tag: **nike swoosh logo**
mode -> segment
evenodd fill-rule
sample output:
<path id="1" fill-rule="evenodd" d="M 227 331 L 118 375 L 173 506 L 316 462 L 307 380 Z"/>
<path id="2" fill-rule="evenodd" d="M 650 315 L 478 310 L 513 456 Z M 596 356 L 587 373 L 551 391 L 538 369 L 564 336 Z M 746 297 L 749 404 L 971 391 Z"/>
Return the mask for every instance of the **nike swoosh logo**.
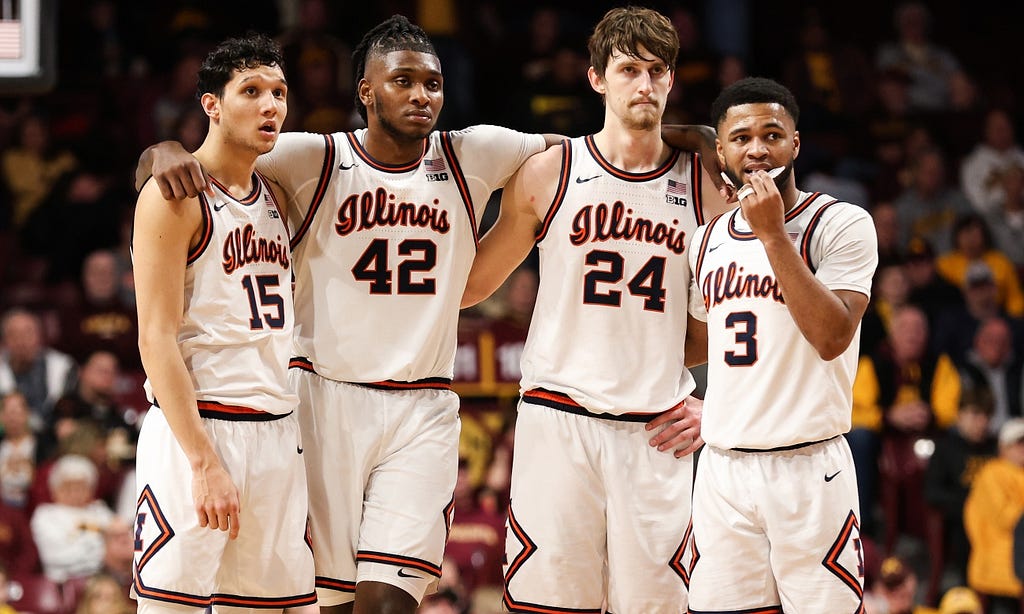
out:
<path id="1" fill-rule="evenodd" d="M 339 170 L 349 170 L 359 165 L 357 164 L 359 163 L 353 163 L 349 165 L 344 165 L 346 164 L 342 163 L 338 166 Z"/>
<path id="2" fill-rule="evenodd" d="M 598 178 L 601 176 L 599 175 L 590 177 L 586 178 L 580 177 L 579 176 L 575 179 L 576 183 L 580 184 L 585 183 Z"/>
<path id="3" fill-rule="evenodd" d="M 824 482 L 829 482 L 833 480 L 841 471 L 840 469 L 839 471 L 838 471 L 831 475 L 826 474 L 824 477 Z"/>
<path id="4" fill-rule="evenodd" d="M 422 576 L 405 572 L 405 568 L 400 568 L 397 573 L 398 577 L 409 578 L 413 578 L 422 579 Z"/>
<path id="5" fill-rule="evenodd" d="M 219 204 L 213 204 L 213 207 L 214 211 L 218 211 L 218 212 L 228 205 L 228 203 L 223 203 Z"/>
<path id="6" fill-rule="evenodd" d="M 717 249 L 723 245 L 725 244 L 723 243 L 721 243 L 709 248 L 708 251 L 709 253 L 716 250 Z"/>

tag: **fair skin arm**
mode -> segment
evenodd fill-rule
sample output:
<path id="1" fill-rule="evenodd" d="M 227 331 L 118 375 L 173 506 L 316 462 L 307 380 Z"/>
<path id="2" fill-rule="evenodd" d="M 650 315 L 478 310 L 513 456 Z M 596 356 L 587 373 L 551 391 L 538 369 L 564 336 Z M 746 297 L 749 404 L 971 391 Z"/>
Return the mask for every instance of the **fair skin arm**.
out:
<path id="1" fill-rule="evenodd" d="M 480 241 L 462 300 L 462 308 L 473 306 L 493 294 L 511 273 L 527 256 L 535 243 L 536 234 L 547 209 L 554 197 L 561 163 L 561 147 L 553 147 L 530 157 L 504 187 L 498 218 L 494 225 Z"/>
<path id="2" fill-rule="evenodd" d="M 239 493 L 216 452 L 199 415 L 193 384 L 177 344 L 178 330 L 184 308 L 184 274 L 189 247 L 194 244 L 201 229 L 202 212 L 194 199 L 168 201 L 161 196 L 159 188 L 154 184 L 147 184 L 139 196 L 135 217 L 135 238 L 133 252 L 139 326 L 139 346 L 142 362 L 169 426 L 192 468 L 192 498 L 200 526 L 227 531 L 233 540 L 239 533 Z"/>
<path id="3" fill-rule="evenodd" d="M 840 355 L 850 344 L 868 304 L 868 297 L 860 292 L 845 290 L 830 290 L 820 282 L 806 265 L 785 230 L 783 199 L 775 183 L 764 170 L 751 174 L 749 183 L 754 191 L 752 195 L 744 198 L 740 203 L 744 217 L 764 246 L 791 315 L 803 335 L 815 348 L 822 360 L 831 360 Z"/>

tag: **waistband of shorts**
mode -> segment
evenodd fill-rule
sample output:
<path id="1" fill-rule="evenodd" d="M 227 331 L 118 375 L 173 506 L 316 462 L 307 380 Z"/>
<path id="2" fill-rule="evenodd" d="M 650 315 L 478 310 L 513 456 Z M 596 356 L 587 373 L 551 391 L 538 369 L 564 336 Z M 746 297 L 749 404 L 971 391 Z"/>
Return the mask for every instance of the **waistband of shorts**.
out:
<path id="1" fill-rule="evenodd" d="M 841 436 L 840 435 L 836 435 L 829 438 L 784 446 L 764 449 L 756 448 L 730 448 L 733 451 L 748 453 L 756 453 L 775 452 L 795 450 L 831 441 Z"/>
<path id="2" fill-rule="evenodd" d="M 414 390 L 429 389 L 452 390 L 452 379 L 436 377 L 410 381 L 385 380 L 374 382 L 344 382 L 352 385 L 381 390 Z M 295 368 L 318 375 L 311 361 L 304 357 L 292 357 L 289 362 L 289 368 Z"/>
<path id="3" fill-rule="evenodd" d="M 615 421 L 646 423 L 661 415 L 664 411 L 646 413 L 634 412 L 622 414 L 598 413 L 592 412 L 575 402 L 568 395 L 542 388 L 534 388 L 523 393 L 522 398 L 525 403 L 543 406 L 573 414 L 601 419 Z M 680 403 L 666 411 L 670 411 L 683 405 L 682 401 Z"/>
<path id="4" fill-rule="evenodd" d="M 265 422 L 278 420 L 287 417 L 294 412 L 289 412 L 282 414 L 277 414 L 244 406 L 230 405 L 212 401 L 196 401 L 200 417 L 210 419 L 249 422 Z M 155 398 L 153 402 L 154 407 L 160 408 L 159 404 Z"/>

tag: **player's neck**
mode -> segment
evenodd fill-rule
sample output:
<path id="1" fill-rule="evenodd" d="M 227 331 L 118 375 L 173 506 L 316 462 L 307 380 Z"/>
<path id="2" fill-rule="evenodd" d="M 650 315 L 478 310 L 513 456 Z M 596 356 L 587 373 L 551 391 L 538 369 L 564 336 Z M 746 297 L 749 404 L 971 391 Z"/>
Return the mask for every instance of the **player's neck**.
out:
<path id="1" fill-rule="evenodd" d="M 207 138 L 194 155 L 209 175 L 227 189 L 229 193 L 240 198 L 247 196 L 252 190 L 252 176 L 255 169 L 256 155 L 254 151 L 228 146 L 218 139 Z"/>
<path id="2" fill-rule="evenodd" d="M 370 128 L 365 132 L 363 146 L 368 154 L 377 161 L 388 165 L 402 165 L 416 161 L 423 155 L 426 145 L 426 138 L 403 138 L 387 130 Z"/>
<path id="3" fill-rule="evenodd" d="M 802 200 L 804 195 L 795 185 L 795 180 L 791 173 L 788 180 L 781 190 L 784 206 L 784 211 L 787 213 L 799 204 Z"/>
<path id="4" fill-rule="evenodd" d="M 638 130 L 606 124 L 602 130 L 594 135 L 594 142 L 604 158 L 615 167 L 626 172 L 643 172 L 657 169 L 671 153 L 671 148 L 662 140 L 660 124 L 651 130 Z"/>

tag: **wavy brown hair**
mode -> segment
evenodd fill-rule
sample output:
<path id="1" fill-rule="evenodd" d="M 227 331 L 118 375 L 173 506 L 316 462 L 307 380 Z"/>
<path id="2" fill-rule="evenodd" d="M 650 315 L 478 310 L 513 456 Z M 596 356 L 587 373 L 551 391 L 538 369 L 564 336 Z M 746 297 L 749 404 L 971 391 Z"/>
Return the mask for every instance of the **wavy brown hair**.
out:
<path id="1" fill-rule="evenodd" d="M 679 50 L 679 41 L 677 32 L 667 17 L 652 9 L 632 6 L 610 9 L 596 26 L 588 42 L 591 66 L 603 78 L 609 60 L 613 52 L 618 51 L 636 59 L 642 57 L 640 47 L 664 62 L 670 70 L 674 70 Z"/>

